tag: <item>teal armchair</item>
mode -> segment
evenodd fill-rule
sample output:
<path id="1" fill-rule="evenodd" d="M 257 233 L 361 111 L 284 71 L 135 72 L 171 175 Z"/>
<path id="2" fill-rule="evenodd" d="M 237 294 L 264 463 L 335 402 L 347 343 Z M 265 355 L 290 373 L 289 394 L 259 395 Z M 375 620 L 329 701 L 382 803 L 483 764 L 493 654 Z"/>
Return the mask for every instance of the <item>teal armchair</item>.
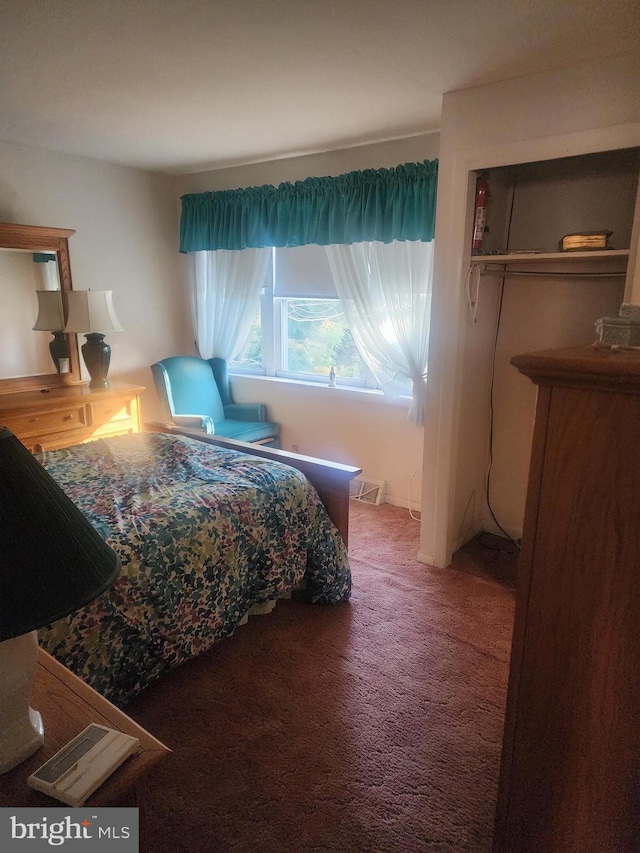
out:
<path id="1" fill-rule="evenodd" d="M 266 405 L 262 404 L 237 404 L 233 402 L 225 360 L 216 358 L 208 360 L 190 356 L 173 356 L 151 365 L 155 387 L 164 409 L 164 417 L 179 426 L 202 430 L 207 433 L 241 441 L 265 444 L 279 448 L 279 424 L 267 421 Z"/>

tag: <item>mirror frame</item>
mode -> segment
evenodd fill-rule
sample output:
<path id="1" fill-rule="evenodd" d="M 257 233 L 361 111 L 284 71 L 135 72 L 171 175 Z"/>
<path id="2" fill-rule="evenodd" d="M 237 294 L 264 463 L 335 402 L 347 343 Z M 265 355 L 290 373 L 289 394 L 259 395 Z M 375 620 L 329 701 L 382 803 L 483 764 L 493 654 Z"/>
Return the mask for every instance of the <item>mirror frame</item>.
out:
<path id="1" fill-rule="evenodd" d="M 71 229 L 51 228 L 47 227 L 0 223 L 0 248 L 21 249 L 36 252 L 55 252 L 57 256 L 58 271 L 64 311 L 68 312 L 68 294 L 72 289 L 68 239 L 76 231 Z M 46 390 L 81 383 L 79 352 L 76 333 L 67 333 L 70 361 L 70 372 L 63 374 L 56 373 L 0 379 L 0 393 L 41 389 Z"/>

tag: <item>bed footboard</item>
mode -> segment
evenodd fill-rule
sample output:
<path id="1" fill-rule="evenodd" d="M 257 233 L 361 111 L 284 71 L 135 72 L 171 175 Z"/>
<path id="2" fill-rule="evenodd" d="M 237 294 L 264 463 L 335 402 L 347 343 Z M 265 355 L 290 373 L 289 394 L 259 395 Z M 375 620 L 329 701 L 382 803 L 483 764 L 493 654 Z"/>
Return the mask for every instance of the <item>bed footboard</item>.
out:
<path id="1" fill-rule="evenodd" d="M 172 424 L 157 422 L 148 422 L 144 424 L 145 430 L 187 436 L 203 442 L 280 462 L 301 471 L 314 486 L 331 519 L 339 531 L 346 546 L 348 546 L 349 510 L 349 485 L 352 479 L 361 473 L 361 468 L 271 448 L 267 446 L 230 439 L 204 433 L 202 431 L 178 427 Z"/>

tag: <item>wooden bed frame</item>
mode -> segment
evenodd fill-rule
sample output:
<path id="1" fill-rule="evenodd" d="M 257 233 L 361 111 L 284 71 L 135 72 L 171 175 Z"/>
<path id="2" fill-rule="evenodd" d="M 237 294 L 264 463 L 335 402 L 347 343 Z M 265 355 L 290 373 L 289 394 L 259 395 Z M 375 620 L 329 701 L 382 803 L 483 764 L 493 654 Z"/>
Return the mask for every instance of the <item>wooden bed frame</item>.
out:
<path id="1" fill-rule="evenodd" d="M 157 422 L 148 422 L 144 424 L 145 431 L 166 433 L 190 437 L 203 442 L 283 463 L 301 471 L 314 486 L 331 519 L 339 531 L 346 546 L 348 547 L 349 507 L 349 485 L 352 479 L 361 473 L 362 469 L 355 467 L 289 452 L 258 444 L 239 441 L 209 434 L 197 430 L 179 427 L 173 424 Z"/>

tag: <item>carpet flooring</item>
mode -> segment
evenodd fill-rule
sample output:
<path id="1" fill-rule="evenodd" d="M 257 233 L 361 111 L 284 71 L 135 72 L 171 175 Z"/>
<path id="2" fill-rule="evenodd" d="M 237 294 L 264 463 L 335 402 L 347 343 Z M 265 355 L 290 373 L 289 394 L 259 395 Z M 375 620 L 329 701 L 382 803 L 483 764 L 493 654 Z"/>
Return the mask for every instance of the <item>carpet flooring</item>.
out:
<path id="1" fill-rule="evenodd" d="M 353 502 L 349 537 L 354 590 L 350 603 L 323 607 L 292 601 L 279 603 L 271 615 L 253 618 L 232 637 L 150 687 L 127 710 L 130 715 L 175 751 L 139 787 L 141 853 L 220 851 L 227 853 L 339 853 L 486 853 L 491 847 L 514 603 L 512 580 L 501 558 L 496 580 L 494 559 L 485 570 L 477 553 L 456 555 L 455 568 L 440 570 L 418 563 L 419 524 L 403 509 L 386 505 L 376 507 Z"/>

